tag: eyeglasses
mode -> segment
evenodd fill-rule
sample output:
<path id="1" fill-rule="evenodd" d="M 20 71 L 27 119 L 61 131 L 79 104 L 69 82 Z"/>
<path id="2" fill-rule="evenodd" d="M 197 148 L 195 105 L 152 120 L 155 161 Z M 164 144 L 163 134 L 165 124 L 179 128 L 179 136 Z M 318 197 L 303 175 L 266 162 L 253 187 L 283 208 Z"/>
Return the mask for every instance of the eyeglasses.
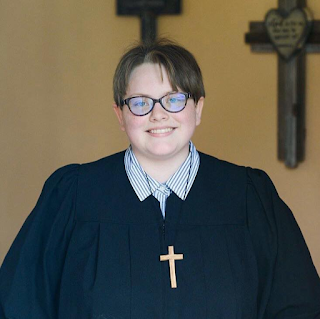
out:
<path id="1" fill-rule="evenodd" d="M 139 116 L 143 116 L 149 114 L 153 109 L 156 103 L 159 102 L 162 107 L 167 111 L 171 113 L 176 113 L 181 111 L 186 107 L 187 101 L 192 95 L 189 93 L 175 92 L 177 93 L 171 93 L 167 94 L 159 99 L 155 99 L 148 97 L 143 96 L 139 96 L 131 97 L 121 101 L 121 106 L 127 105 L 129 109 L 134 115 Z"/>

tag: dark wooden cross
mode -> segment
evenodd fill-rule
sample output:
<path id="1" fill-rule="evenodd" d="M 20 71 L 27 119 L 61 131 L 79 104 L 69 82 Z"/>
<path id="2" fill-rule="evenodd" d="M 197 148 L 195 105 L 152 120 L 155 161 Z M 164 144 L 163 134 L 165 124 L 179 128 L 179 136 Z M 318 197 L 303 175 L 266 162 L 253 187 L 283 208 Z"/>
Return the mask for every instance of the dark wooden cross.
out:
<path id="1" fill-rule="evenodd" d="M 143 42 L 149 42 L 155 40 L 157 36 L 157 16 L 162 15 L 166 15 L 181 14 L 181 0 L 117 0 L 117 15 L 130 15 L 139 16 L 141 20 L 141 38 Z"/>
<path id="2" fill-rule="evenodd" d="M 305 119 L 305 97 L 306 65 L 306 52 L 320 52 L 320 21 L 309 21 L 310 25 L 309 34 L 304 45 L 297 50 L 296 54 L 287 59 L 280 55 L 280 50 L 278 56 L 278 158 L 285 163 L 287 167 L 292 168 L 297 167 L 298 163 L 304 160 L 305 156 L 305 138 L 306 134 Z M 265 22 L 250 22 L 249 28 L 249 32 L 245 34 L 245 42 L 251 45 L 252 52 L 275 52 L 274 46 L 271 41 Z M 277 9 L 286 15 L 290 14 L 296 8 L 306 8 L 306 0 L 278 0 L 279 8 Z"/>

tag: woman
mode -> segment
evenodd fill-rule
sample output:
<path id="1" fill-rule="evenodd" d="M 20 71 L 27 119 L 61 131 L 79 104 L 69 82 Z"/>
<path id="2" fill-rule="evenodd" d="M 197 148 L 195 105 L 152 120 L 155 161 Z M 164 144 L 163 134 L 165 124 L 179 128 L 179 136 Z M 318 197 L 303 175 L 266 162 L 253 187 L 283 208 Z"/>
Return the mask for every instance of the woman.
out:
<path id="1" fill-rule="evenodd" d="M 281 201 L 271 181 L 264 172 L 231 164 L 197 151 L 191 140 L 196 127 L 200 124 L 205 95 L 200 68 L 191 53 L 178 45 L 164 40 L 154 43 L 132 47 L 121 59 L 114 76 L 114 109 L 121 128 L 127 134 L 130 144 L 127 150 L 88 164 L 67 166 L 58 170 L 48 179 L 38 202 L 16 239 L 5 260 L 0 273 L 1 318 L 12 319 L 54 318 L 147 319 L 166 318 L 170 319 L 253 318 L 320 318 L 320 282 L 301 233 L 288 207 Z"/>

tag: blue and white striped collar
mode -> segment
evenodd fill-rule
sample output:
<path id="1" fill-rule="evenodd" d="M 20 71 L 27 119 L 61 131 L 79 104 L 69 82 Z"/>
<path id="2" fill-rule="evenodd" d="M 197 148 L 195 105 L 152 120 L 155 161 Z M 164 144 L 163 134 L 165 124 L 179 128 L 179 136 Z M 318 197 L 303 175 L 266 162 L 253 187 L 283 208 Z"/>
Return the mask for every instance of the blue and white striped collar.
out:
<path id="1" fill-rule="evenodd" d="M 158 189 L 164 185 L 170 188 L 180 199 L 184 200 L 187 196 L 192 186 L 198 171 L 200 163 L 200 157 L 193 143 L 190 140 L 189 154 L 187 158 L 180 167 L 169 179 L 166 183 L 162 184 L 157 181 L 148 175 L 144 171 L 133 152 L 131 146 L 126 150 L 124 158 L 125 169 L 129 180 L 140 201 L 144 200 L 151 195 Z M 146 178 L 148 176 L 149 184 Z M 152 193 L 150 191 L 151 188 Z"/>

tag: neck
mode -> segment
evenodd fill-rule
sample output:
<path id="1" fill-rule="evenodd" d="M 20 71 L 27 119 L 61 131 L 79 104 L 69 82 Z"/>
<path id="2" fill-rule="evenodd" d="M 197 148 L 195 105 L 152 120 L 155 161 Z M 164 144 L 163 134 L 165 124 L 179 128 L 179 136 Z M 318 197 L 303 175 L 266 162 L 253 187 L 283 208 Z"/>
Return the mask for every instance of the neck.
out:
<path id="1" fill-rule="evenodd" d="M 140 164 L 146 173 L 153 178 L 159 182 L 162 183 L 166 182 L 179 168 L 186 159 L 189 153 L 184 154 L 179 155 L 172 158 L 162 159 L 148 159 L 144 157 L 139 156 L 139 154 L 135 154 Z"/>

